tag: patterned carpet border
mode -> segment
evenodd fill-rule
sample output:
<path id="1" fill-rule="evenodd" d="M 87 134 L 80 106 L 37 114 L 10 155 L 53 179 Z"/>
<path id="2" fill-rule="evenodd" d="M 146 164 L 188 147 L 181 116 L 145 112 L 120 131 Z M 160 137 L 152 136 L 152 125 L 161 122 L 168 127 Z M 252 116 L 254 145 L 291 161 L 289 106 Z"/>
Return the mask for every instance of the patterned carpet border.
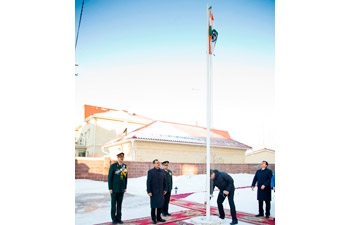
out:
<path id="1" fill-rule="evenodd" d="M 171 216 L 163 217 L 167 221 L 162 223 L 157 221 L 157 224 L 168 225 L 194 225 L 184 221 L 194 217 L 206 215 L 206 205 L 188 201 L 182 199 L 194 193 L 187 193 L 185 194 L 173 195 L 169 203 L 174 205 L 189 209 L 190 210 L 184 210 L 177 212 L 172 213 Z M 236 212 L 238 220 L 244 222 L 256 225 L 275 225 L 275 221 L 271 218 L 268 219 L 264 217 L 256 217 L 252 214 L 241 212 Z M 150 216 L 146 217 L 129 220 L 124 220 L 124 224 L 129 225 L 147 225 L 152 223 Z M 219 215 L 217 207 L 212 207 L 211 205 L 210 210 L 210 214 L 218 216 Z M 230 209 L 225 209 L 225 214 L 226 218 L 231 219 Z M 111 221 L 104 223 L 94 224 L 96 225 L 112 225 Z"/>
<path id="2" fill-rule="evenodd" d="M 169 225 L 172 224 L 187 224 L 184 222 L 180 222 L 183 220 L 187 220 L 193 218 L 193 217 L 202 216 L 204 215 L 202 211 L 194 210 L 185 210 L 177 212 L 171 214 L 171 216 L 162 217 L 167 221 L 165 222 L 157 222 L 157 224 Z M 151 217 L 149 216 L 147 217 L 139 218 L 130 220 L 126 220 L 122 221 L 125 222 L 122 224 L 131 225 L 143 225 L 152 224 Z M 112 223 L 110 222 L 105 222 L 107 223 L 103 223 L 95 224 L 96 225 L 112 225 Z"/>
<path id="3" fill-rule="evenodd" d="M 236 212 L 237 217 L 239 221 L 241 221 L 257 225 L 274 225 L 275 221 L 271 218 L 268 219 L 264 217 L 255 217 L 255 215 L 247 213 L 241 212 Z M 185 201 L 186 200 L 171 199 L 171 204 L 186 208 L 188 208 L 192 210 L 201 211 L 204 216 L 206 212 L 206 208 L 204 204 L 201 204 L 193 202 Z M 217 207 L 210 206 L 210 214 L 219 216 L 219 213 Z M 225 217 L 229 219 L 231 219 L 232 218 L 229 209 L 225 209 Z"/>

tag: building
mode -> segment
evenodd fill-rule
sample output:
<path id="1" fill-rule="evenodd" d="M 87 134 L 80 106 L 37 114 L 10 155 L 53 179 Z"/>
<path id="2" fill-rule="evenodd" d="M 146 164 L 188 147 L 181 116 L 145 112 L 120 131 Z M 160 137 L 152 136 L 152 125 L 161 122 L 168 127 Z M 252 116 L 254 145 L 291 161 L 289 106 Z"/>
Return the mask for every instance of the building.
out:
<path id="1" fill-rule="evenodd" d="M 270 164 L 275 164 L 275 150 L 264 148 L 265 149 L 256 150 L 248 152 L 248 150 L 245 157 L 245 163 L 255 163 L 259 164 L 264 160 L 268 162 Z"/>
<path id="2" fill-rule="evenodd" d="M 153 120 L 136 114 L 125 110 L 119 110 L 95 106 L 88 105 L 84 105 L 84 121 L 83 125 L 77 127 L 75 131 L 75 156 L 97 157 L 101 157 L 105 155 L 102 150 L 102 145 L 111 140 L 122 136 L 127 134 L 130 130 L 134 130 L 152 122 Z"/>
<path id="3" fill-rule="evenodd" d="M 108 142 L 103 145 L 103 152 L 107 153 L 112 160 L 116 160 L 116 155 L 120 152 L 125 152 L 125 160 L 130 161 L 150 162 L 156 158 L 160 160 L 168 160 L 172 162 L 191 163 L 206 163 L 206 128 L 197 126 L 161 121 L 154 121 L 133 131 L 124 136 L 116 138 Z M 251 149 L 251 147 L 232 139 L 227 131 L 211 129 L 211 163 L 224 164 L 241 163 L 245 163 L 245 151 Z"/>

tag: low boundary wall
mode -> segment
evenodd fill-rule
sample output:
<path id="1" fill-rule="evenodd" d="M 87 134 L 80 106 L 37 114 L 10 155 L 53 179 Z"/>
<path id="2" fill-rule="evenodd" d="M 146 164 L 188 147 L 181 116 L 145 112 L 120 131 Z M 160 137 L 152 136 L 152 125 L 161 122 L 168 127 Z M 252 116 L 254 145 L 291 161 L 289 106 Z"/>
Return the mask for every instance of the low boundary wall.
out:
<path id="1" fill-rule="evenodd" d="M 109 157 L 99 158 L 77 157 L 75 159 L 75 179 L 87 179 L 101 181 L 107 181 L 109 168 L 114 161 L 111 161 Z M 190 175 L 201 174 L 206 174 L 206 163 L 169 163 L 169 169 L 172 170 L 175 176 L 192 174 Z M 211 169 L 216 169 L 230 173 L 242 173 L 255 174 L 256 170 L 260 169 L 260 163 L 251 163 L 247 164 L 211 164 Z M 128 167 L 128 178 L 134 178 L 144 176 L 146 176 L 149 169 L 153 168 L 152 162 L 125 161 Z M 269 164 L 268 168 L 269 168 L 274 172 L 275 168 L 275 164 Z"/>

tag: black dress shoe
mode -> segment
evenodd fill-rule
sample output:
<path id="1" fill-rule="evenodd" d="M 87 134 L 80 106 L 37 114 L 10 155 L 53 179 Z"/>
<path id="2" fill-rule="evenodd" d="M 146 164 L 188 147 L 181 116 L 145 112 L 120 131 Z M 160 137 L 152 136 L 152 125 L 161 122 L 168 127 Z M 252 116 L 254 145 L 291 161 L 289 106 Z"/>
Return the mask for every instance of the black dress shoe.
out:
<path id="1" fill-rule="evenodd" d="M 225 215 L 224 217 L 219 216 L 219 218 L 223 220 L 224 218 L 225 220 Z"/>
<path id="2" fill-rule="evenodd" d="M 157 223 L 156 220 L 152 220 L 152 223 L 155 224 Z"/>
<path id="3" fill-rule="evenodd" d="M 233 225 L 238 224 L 238 220 L 235 220 L 231 222 L 230 225 Z"/>
<path id="4" fill-rule="evenodd" d="M 255 217 L 260 217 L 264 215 L 262 214 L 259 214 L 255 215 Z"/>
<path id="5" fill-rule="evenodd" d="M 119 224 L 123 224 L 123 221 L 121 220 L 117 220 L 118 225 Z"/>
<path id="6" fill-rule="evenodd" d="M 112 221 L 112 224 L 117 224 L 117 222 L 116 221 Z"/>
<path id="7" fill-rule="evenodd" d="M 171 216 L 171 214 L 169 213 L 165 214 L 168 216 Z"/>
<path id="8" fill-rule="evenodd" d="M 266 215 L 265 218 L 269 218 L 269 215 Z"/>
<path id="9" fill-rule="evenodd" d="M 159 219 L 157 219 L 157 221 L 162 222 L 166 222 L 166 220 L 161 218 Z"/>

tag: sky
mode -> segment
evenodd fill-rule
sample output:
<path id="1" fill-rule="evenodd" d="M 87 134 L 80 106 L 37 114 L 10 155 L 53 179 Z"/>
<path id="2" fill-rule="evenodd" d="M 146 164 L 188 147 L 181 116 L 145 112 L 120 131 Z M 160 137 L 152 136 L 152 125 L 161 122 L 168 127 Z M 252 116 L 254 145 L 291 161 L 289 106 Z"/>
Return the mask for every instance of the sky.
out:
<path id="1" fill-rule="evenodd" d="M 109 195 L 107 191 L 107 182 L 79 179 L 75 180 L 75 225 L 96 224 L 110 222 L 110 202 Z M 128 179 L 128 188 L 123 200 L 122 220 L 127 220 L 145 217 L 150 217 L 149 202 L 149 197 L 147 196 L 145 187 L 146 181 L 146 176 Z M 177 194 L 190 193 L 194 193 L 182 199 L 184 200 L 203 204 L 206 201 L 205 188 L 206 179 L 203 173 L 198 175 L 191 175 L 173 176 L 173 186 L 178 188 Z M 244 212 L 254 214 L 258 214 L 258 203 L 256 199 L 257 193 L 256 187 L 253 192 L 250 188 L 236 189 L 234 199 L 237 212 Z M 234 180 L 235 187 L 243 187 L 250 186 L 254 176 L 253 174 L 229 174 Z M 275 193 L 272 191 L 271 212 L 271 217 L 275 217 Z M 171 204 L 169 206 L 169 213 L 176 212 L 187 209 Z M 214 197 L 210 201 L 211 206 L 217 207 L 216 201 L 218 193 L 218 188 L 213 193 Z M 224 209 L 229 209 L 229 205 L 227 199 L 223 203 Z M 222 224 L 228 224 L 232 221 L 227 217 Z M 249 223 L 239 221 L 239 224 L 245 225 L 249 225 Z M 171 194 L 175 194 L 174 188 Z"/>
<path id="2" fill-rule="evenodd" d="M 127 110 L 155 119 L 205 126 L 207 125 L 207 77 L 207 43 L 206 10 L 207 3 L 212 6 L 216 29 L 219 34 L 214 53 L 213 62 L 212 127 L 218 129 L 228 131 L 233 139 L 240 141 L 256 149 L 265 148 L 275 149 L 273 133 L 275 24 L 275 2 L 270 0 L 200 1 L 171 0 L 167 1 L 154 0 L 148 1 L 117 1 L 113 0 L 99 1 L 85 0 L 84 4 L 75 54 L 77 76 L 75 79 L 76 125 L 83 123 L 83 105 L 87 104 Z M 77 34 L 82 4 L 82 0 L 75 0 L 75 26 Z"/>

